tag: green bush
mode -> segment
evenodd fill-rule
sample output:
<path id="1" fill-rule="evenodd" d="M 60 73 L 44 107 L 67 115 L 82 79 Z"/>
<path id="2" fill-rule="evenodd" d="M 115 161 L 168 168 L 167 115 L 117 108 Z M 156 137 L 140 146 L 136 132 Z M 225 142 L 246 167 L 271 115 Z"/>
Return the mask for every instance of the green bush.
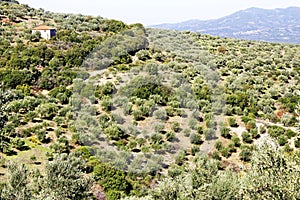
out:
<path id="1" fill-rule="evenodd" d="M 223 147 L 223 145 L 221 141 L 219 140 L 217 140 L 215 144 L 215 148 L 220 151 Z"/>
<path id="2" fill-rule="evenodd" d="M 214 151 L 212 154 L 212 158 L 216 160 L 221 160 L 222 159 L 217 151 Z"/>
<path id="3" fill-rule="evenodd" d="M 229 118 L 228 119 L 228 123 L 230 127 L 238 127 L 238 125 L 235 118 L 231 117 Z"/>
<path id="4" fill-rule="evenodd" d="M 279 137 L 279 136 L 284 134 L 285 133 L 285 129 L 281 127 L 277 126 L 272 126 L 268 127 L 268 132 L 271 137 L 275 138 Z"/>
<path id="5" fill-rule="evenodd" d="M 220 151 L 220 152 L 222 156 L 227 158 L 230 157 L 231 153 L 230 154 L 230 149 L 227 147 L 223 147 Z"/>
<path id="6" fill-rule="evenodd" d="M 222 127 L 220 131 L 221 132 L 221 136 L 227 139 L 230 139 L 231 138 L 230 129 L 227 127 Z"/>
<path id="7" fill-rule="evenodd" d="M 202 138 L 200 137 L 202 136 L 194 133 L 193 132 L 190 136 L 190 140 L 192 144 L 199 145 L 201 145 L 203 142 Z"/>
<path id="8" fill-rule="evenodd" d="M 251 150 L 247 149 L 242 149 L 242 150 L 239 155 L 239 156 L 242 161 L 249 162 L 251 159 L 252 154 Z"/>
<path id="9" fill-rule="evenodd" d="M 128 194 L 132 188 L 131 184 L 130 183 L 127 179 L 125 173 L 107 164 L 103 163 L 102 163 L 95 166 L 93 172 L 94 177 L 97 182 L 103 187 L 104 187 L 105 191 L 116 191 L 123 192 L 126 194 Z"/>
<path id="10" fill-rule="evenodd" d="M 295 138 L 295 139 L 294 143 L 296 148 L 300 148 L 300 138 Z"/>
<path id="11" fill-rule="evenodd" d="M 248 133 L 250 132 L 244 131 L 242 134 L 242 136 L 243 142 L 248 143 L 252 143 L 253 140 L 252 139 L 250 134 Z"/>
<path id="12" fill-rule="evenodd" d="M 241 143 L 240 145 L 240 138 L 238 136 L 234 135 L 231 139 L 231 143 L 232 141 L 235 147 L 240 147 Z"/>
<path id="13" fill-rule="evenodd" d="M 175 132 L 179 132 L 180 130 L 180 126 L 179 122 L 173 122 L 171 125 L 171 129 Z"/>
<path id="14" fill-rule="evenodd" d="M 284 135 L 280 135 L 278 138 L 278 142 L 280 146 L 283 146 L 288 143 L 287 137 Z"/>
<path id="15" fill-rule="evenodd" d="M 174 132 L 170 131 L 171 132 L 167 132 L 165 138 L 166 136 L 166 140 L 171 142 L 172 141 L 175 139 L 176 139 L 176 134 Z"/>
<path id="16" fill-rule="evenodd" d="M 118 126 L 114 124 L 113 124 L 108 127 L 104 129 L 105 134 L 111 139 L 115 140 L 119 140 L 127 137 L 126 136 L 126 135 L 124 131 Z"/>
<path id="17" fill-rule="evenodd" d="M 256 139 L 260 137 L 259 132 L 258 134 L 258 130 L 259 129 L 255 128 L 250 130 L 250 134 L 253 139 Z"/>
<path id="18" fill-rule="evenodd" d="M 292 139 L 290 138 L 297 136 L 297 133 L 289 129 L 286 131 L 286 137 L 287 135 L 288 139 Z"/>

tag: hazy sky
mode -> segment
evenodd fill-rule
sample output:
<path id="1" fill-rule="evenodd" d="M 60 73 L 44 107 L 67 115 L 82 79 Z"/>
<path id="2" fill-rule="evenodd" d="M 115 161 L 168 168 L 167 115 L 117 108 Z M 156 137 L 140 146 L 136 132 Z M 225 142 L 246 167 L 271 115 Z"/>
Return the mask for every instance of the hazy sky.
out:
<path id="1" fill-rule="evenodd" d="M 41 8 L 50 11 L 69 13 L 78 13 L 90 15 L 101 16 L 107 18 L 119 19 L 127 23 L 135 23 L 139 22 L 146 25 L 163 23 L 168 22 L 179 22 L 191 19 L 212 19 L 222 17 L 235 12 L 236 11 L 251 7 L 270 8 L 284 8 L 292 6 L 300 7 L 300 0 L 46 0 L 19 0 L 20 3 L 24 3 L 35 8 Z"/>

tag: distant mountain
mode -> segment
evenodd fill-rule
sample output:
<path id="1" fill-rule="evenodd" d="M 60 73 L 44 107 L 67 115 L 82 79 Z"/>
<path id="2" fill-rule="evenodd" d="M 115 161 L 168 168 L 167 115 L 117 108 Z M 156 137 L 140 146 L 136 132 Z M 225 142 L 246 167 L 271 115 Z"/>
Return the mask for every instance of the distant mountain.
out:
<path id="1" fill-rule="evenodd" d="M 150 27 L 161 28 L 179 30 L 188 30 L 208 34 L 224 37 L 228 37 L 252 40 L 258 40 L 272 42 L 278 42 L 300 44 L 300 7 L 290 7 L 283 9 L 272 9 L 272 10 L 257 8 L 251 8 L 237 12 L 228 16 L 213 20 L 192 20 L 186 21 L 179 23 L 154 25 Z"/>

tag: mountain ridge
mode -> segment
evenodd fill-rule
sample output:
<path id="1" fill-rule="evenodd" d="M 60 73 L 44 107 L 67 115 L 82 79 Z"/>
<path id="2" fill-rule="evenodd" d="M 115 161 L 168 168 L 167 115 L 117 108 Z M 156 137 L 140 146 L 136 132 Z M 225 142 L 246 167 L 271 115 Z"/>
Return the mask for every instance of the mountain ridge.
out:
<path id="1" fill-rule="evenodd" d="M 227 16 L 216 19 L 204 20 L 193 19 L 177 23 L 168 23 L 156 25 L 152 25 L 149 27 L 158 28 L 172 29 L 181 31 L 186 30 L 223 37 L 228 37 L 240 39 L 254 40 L 272 42 L 300 44 L 300 27 L 299 23 L 300 19 L 300 7 L 292 7 L 271 9 L 267 9 L 252 7 L 247 9 L 238 11 Z"/>

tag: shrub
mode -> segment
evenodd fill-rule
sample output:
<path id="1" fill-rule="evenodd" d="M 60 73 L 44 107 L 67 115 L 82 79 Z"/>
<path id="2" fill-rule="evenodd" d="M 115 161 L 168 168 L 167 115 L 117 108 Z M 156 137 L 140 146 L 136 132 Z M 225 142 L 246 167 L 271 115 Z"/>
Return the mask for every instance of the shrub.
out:
<path id="1" fill-rule="evenodd" d="M 250 134 L 248 133 L 250 132 L 244 131 L 242 134 L 242 136 L 243 142 L 248 143 L 252 143 L 252 139 Z"/>
<path id="2" fill-rule="evenodd" d="M 296 138 L 294 142 L 296 148 L 300 148 L 300 138 Z"/>
<path id="3" fill-rule="evenodd" d="M 280 135 L 278 138 L 278 142 L 280 146 L 285 146 L 283 145 L 287 144 L 288 141 L 286 136 L 284 135 Z"/>
<path id="4" fill-rule="evenodd" d="M 171 132 L 167 132 L 166 135 L 166 140 L 171 142 L 172 141 L 176 138 L 176 136 L 174 132 L 170 131 Z"/>
<path id="5" fill-rule="evenodd" d="M 242 161 L 249 162 L 251 159 L 252 153 L 250 149 L 242 149 L 242 150 L 239 155 L 239 156 Z"/>
<path id="6" fill-rule="evenodd" d="M 158 133 L 163 132 L 163 131 L 165 127 L 166 126 L 162 123 L 155 123 L 153 126 L 153 128 L 157 134 Z"/>
<path id="7" fill-rule="evenodd" d="M 163 138 L 161 134 L 156 133 L 154 134 L 149 138 L 151 139 L 151 143 L 156 144 L 161 144 L 163 140 Z"/>
<path id="8" fill-rule="evenodd" d="M 189 129 L 185 129 L 183 130 L 184 136 L 189 137 L 191 132 L 191 130 Z"/>
<path id="9" fill-rule="evenodd" d="M 119 170 L 118 170 L 108 164 L 102 163 L 95 166 L 93 172 L 95 179 L 103 188 L 104 186 L 105 191 L 123 191 L 123 192 L 128 194 L 131 188 L 131 184 L 127 181 L 125 173 Z"/>
<path id="10" fill-rule="evenodd" d="M 182 165 L 185 159 L 186 154 L 185 151 L 181 150 L 179 150 L 175 156 L 175 163 L 179 165 Z"/>
<path id="11" fill-rule="evenodd" d="M 220 131 L 221 132 L 221 136 L 225 138 L 230 139 L 231 138 L 230 129 L 226 127 L 222 127 Z"/>
<path id="12" fill-rule="evenodd" d="M 240 138 L 238 136 L 234 135 L 231 139 L 231 143 L 232 141 L 235 147 L 240 147 L 241 143 L 240 145 Z"/>
<path id="13" fill-rule="evenodd" d="M 169 176 L 173 178 L 177 176 L 178 176 L 183 173 L 182 168 L 177 165 L 173 165 L 169 168 L 168 172 L 168 176 Z"/>
<path id="14" fill-rule="evenodd" d="M 203 142 L 200 135 L 193 133 L 190 135 L 190 142 L 193 144 L 197 145 L 201 145 Z"/>
<path id="15" fill-rule="evenodd" d="M 214 151 L 212 154 L 212 158 L 216 160 L 221 160 L 222 159 L 217 151 Z"/>
<path id="16" fill-rule="evenodd" d="M 143 112 L 139 109 L 137 109 L 133 111 L 132 114 L 134 118 L 134 120 L 139 121 L 144 119 L 143 114 Z"/>
<path id="17" fill-rule="evenodd" d="M 22 151 L 23 150 L 27 150 L 28 148 L 29 147 L 25 146 L 25 142 L 24 139 L 20 138 L 15 138 L 11 141 L 12 143 L 14 148 L 15 148 Z"/>
<path id="18" fill-rule="evenodd" d="M 222 156 L 227 158 L 230 157 L 231 153 L 230 154 L 230 149 L 228 147 L 224 148 L 224 146 L 220 151 L 220 152 Z"/>
<path id="19" fill-rule="evenodd" d="M 260 134 L 262 134 L 266 133 L 266 129 L 267 130 L 265 126 L 261 125 L 263 126 L 260 126 Z"/>
<path id="20" fill-rule="evenodd" d="M 199 146 L 193 146 L 191 149 L 191 153 L 194 157 L 198 152 L 199 154 L 200 150 Z"/>
<path id="21" fill-rule="evenodd" d="M 256 122 L 253 120 L 249 121 L 246 123 L 246 130 L 249 131 L 254 128 L 256 128 Z"/>
<path id="22" fill-rule="evenodd" d="M 231 117 L 229 118 L 228 119 L 228 123 L 230 127 L 238 127 L 238 125 L 235 118 Z"/>
<path id="23" fill-rule="evenodd" d="M 286 137 L 287 135 L 288 139 L 292 139 L 291 138 L 296 136 L 297 134 L 297 133 L 289 129 L 286 131 Z"/>
<path id="24" fill-rule="evenodd" d="M 197 133 L 199 134 L 203 134 L 204 133 L 203 128 L 200 124 L 198 127 L 197 125 Z"/>
<path id="25" fill-rule="evenodd" d="M 171 125 L 171 129 L 175 132 L 179 132 L 180 130 L 180 123 L 178 122 L 173 122 Z"/>
<path id="26" fill-rule="evenodd" d="M 219 139 L 217 142 L 216 140 L 215 147 L 216 149 L 220 151 L 223 147 L 222 143 Z"/>
<path id="27" fill-rule="evenodd" d="M 150 58 L 150 56 L 149 51 L 145 50 L 141 50 L 137 52 L 136 55 L 138 59 L 144 61 Z"/>
<path id="28" fill-rule="evenodd" d="M 284 134 L 285 133 L 285 129 L 281 127 L 277 126 L 271 126 L 268 128 L 268 132 L 271 137 L 275 138 L 279 137 L 279 136 Z"/>
<path id="29" fill-rule="evenodd" d="M 255 128 L 250 130 L 250 135 L 251 133 L 252 138 L 256 139 L 260 137 L 259 132 L 258 134 L 258 130 L 259 129 Z"/>
<path id="30" fill-rule="evenodd" d="M 231 141 L 228 145 L 229 150 L 232 154 L 232 152 L 236 152 L 235 143 Z"/>
<path id="31" fill-rule="evenodd" d="M 115 140 L 119 140 L 125 138 L 126 136 L 126 135 L 123 130 L 119 127 L 117 125 L 113 124 L 114 125 L 111 125 L 104 130 L 105 134 L 111 139 Z"/>
<path id="32" fill-rule="evenodd" d="M 189 120 L 188 124 L 191 129 L 195 130 L 197 127 L 198 122 L 197 121 L 197 120 L 193 118 Z"/>
<path id="33" fill-rule="evenodd" d="M 253 120 L 253 118 L 248 116 L 243 116 L 242 115 L 241 119 L 246 125 L 249 121 Z"/>
<path id="34" fill-rule="evenodd" d="M 153 115 L 158 119 L 162 120 L 162 121 L 167 119 L 167 113 L 165 109 L 160 109 L 162 110 L 157 110 L 153 112 Z"/>
<path id="35" fill-rule="evenodd" d="M 205 133 L 205 139 L 207 140 L 211 140 L 215 138 L 216 137 L 215 134 L 215 130 L 211 128 L 210 128 L 206 130 Z"/>

